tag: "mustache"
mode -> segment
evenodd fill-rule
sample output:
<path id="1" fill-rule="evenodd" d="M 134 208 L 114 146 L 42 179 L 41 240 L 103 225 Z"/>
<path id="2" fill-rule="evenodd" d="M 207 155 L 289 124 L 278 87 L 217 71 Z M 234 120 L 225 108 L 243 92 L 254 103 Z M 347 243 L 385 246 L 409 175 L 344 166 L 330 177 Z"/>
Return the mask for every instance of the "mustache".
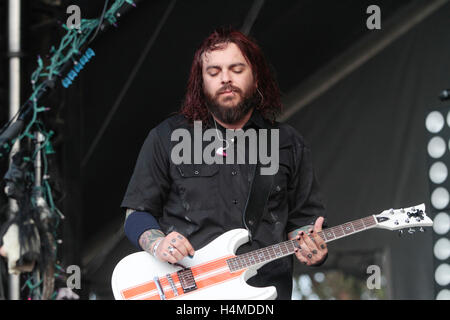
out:
<path id="1" fill-rule="evenodd" d="M 231 91 L 236 92 L 242 94 L 242 90 L 241 89 L 230 84 L 226 84 L 217 91 L 216 95 L 219 95 L 227 91 Z"/>

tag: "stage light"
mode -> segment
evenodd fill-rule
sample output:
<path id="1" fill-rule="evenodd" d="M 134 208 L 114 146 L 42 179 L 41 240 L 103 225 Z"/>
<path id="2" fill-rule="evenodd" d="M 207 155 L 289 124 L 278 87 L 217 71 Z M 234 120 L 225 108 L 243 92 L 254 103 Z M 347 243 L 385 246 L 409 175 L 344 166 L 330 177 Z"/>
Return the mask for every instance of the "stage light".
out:
<path id="1" fill-rule="evenodd" d="M 430 110 L 425 119 L 425 123 L 427 138 L 427 156 L 430 199 L 431 205 L 428 211 L 433 220 L 433 240 L 435 291 L 435 299 L 444 300 L 450 300 L 450 237 L 449 233 L 450 229 L 450 181 L 449 177 L 450 155 L 450 106 L 444 107 L 440 106 Z"/>
<path id="2" fill-rule="evenodd" d="M 441 210 L 447 207 L 450 201 L 450 196 L 447 190 L 448 189 L 446 189 L 442 187 L 438 187 L 432 192 L 431 199 L 432 206 L 439 210 Z"/>
<path id="3" fill-rule="evenodd" d="M 444 289 L 440 291 L 436 297 L 436 300 L 450 300 L 450 290 L 446 289 Z"/>
<path id="4" fill-rule="evenodd" d="M 447 124 L 450 128 L 450 111 L 448 112 L 447 113 L 447 118 L 446 116 L 447 122 Z"/>
<path id="5" fill-rule="evenodd" d="M 447 286 L 449 283 L 450 285 L 450 265 L 446 264 L 447 263 L 443 263 L 437 267 L 435 271 L 435 281 L 441 286 Z"/>
<path id="6" fill-rule="evenodd" d="M 440 235 L 444 235 L 448 233 L 450 228 L 450 216 L 445 212 L 440 212 L 435 216 L 433 226 L 434 232 Z"/>
<path id="7" fill-rule="evenodd" d="M 440 260 L 445 260 L 449 258 L 450 256 L 450 240 L 446 238 L 441 238 L 435 243 L 434 248 L 434 256 Z"/>
<path id="8" fill-rule="evenodd" d="M 436 136 L 431 139 L 428 144 L 428 154 L 433 158 L 439 158 L 443 156 L 446 150 L 446 144 L 443 138 L 438 136 Z"/>
<path id="9" fill-rule="evenodd" d="M 443 128 L 445 121 L 444 123 L 444 118 L 442 114 L 441 113 L 437 111 L 433 111 L 427 116 L 426 121 L 426 126 L 427 130 L 431 133 L 437 133 Z M 447 116 L 447 121 L 449 121 L 449 119 Z"/>
<path id="10" fill-rule="evenodd" d="M 448 170 L 446 165 L 442 162 L 438 162 L 434 163 L 431 167 L 429 171 L 429 176 L 432 181 L 436 184 L 440 184 L 444 182 L 447 178 L 448 174 Z"/>

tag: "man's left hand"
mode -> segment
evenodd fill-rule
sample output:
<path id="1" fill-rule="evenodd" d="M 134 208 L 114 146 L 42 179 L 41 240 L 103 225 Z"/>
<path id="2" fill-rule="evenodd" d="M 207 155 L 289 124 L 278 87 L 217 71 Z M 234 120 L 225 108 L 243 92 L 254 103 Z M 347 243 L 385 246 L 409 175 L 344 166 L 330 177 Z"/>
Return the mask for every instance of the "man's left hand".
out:
<path id="1" fill-rule="evenodd" d="M 322 226 L 324 221 L 324 217 L 319 217 L 316 221 L 313 228 L 311 228 L 307 231 L 299 231 L 296 239 L 298 242 L 298 246 L 296 249 L 295 254 L 299 261 L 306 265 L 311 266 L 321 263 L 326 257 L 328 253 L 327 245 L 324 241 L 318 234 L 318 232 L 322 231 Z"/>

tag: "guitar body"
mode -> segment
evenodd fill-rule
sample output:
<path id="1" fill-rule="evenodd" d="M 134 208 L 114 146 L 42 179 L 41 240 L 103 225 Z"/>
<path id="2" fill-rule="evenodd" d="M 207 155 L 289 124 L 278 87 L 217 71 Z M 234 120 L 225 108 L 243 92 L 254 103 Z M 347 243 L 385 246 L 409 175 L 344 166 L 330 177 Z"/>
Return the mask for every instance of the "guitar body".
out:
<path id="1" fill-rule="evenodd" d="M 196 251 L 193 258 L 186 257 L 178 263 L 182 266 L 171 265 L 166 262 L 162 262 L 156 259 L 148 253 L 143 251 L 131 254 L 121 260 L 114 269 L 112 277 L 112 288 L 115 299 L 122 300 L 149 300 L 174 299 L 205 300 L 245 300 L 250 299 L 263 300 L 276 299 L 277 293 L 274 286 L 258 288 L 247 285 L 246 280 L 255 275 L 257 269 L 264 264 L 261 264 L 233 272 L 228 267 L 226 260 L 235 257 L 235 253 L 238 247 L 248 241 L 248 231 L 244 229 L 234 229 L 223 234 L 201 249 Z M 178 272 L 184 269 L 180 266 L 189 268 L 195 283 L 195 288 L 184 289 L 182 283 L 184 276 L 180 278 Z M 157 281 L 164 294 L 159 291 Z"/>

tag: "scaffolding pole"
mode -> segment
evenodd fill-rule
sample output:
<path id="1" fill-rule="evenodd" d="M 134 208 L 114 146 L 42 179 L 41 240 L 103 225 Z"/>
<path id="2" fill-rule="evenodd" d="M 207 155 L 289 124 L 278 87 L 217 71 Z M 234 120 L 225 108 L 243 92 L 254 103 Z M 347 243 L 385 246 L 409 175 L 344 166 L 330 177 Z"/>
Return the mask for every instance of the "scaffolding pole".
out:
<path id="1" fill-rule="evenodd" d="M 19 111 L 21 96 L 21 0 L 8 0 L 8 46 L 9 68 L 9 117 L 12 118 Z M 9 277 L 9 300 L 20 300 L 20 275 L 10 274 Z M 15 215 L 18 210 L 17 204 L 14 199 L 9 199 L 9 218 Z M 17 140 L 17 143 L 13 145 L 10 155 L 9 160 L 11 163 L 13 154 L 20 148 Z"/>

